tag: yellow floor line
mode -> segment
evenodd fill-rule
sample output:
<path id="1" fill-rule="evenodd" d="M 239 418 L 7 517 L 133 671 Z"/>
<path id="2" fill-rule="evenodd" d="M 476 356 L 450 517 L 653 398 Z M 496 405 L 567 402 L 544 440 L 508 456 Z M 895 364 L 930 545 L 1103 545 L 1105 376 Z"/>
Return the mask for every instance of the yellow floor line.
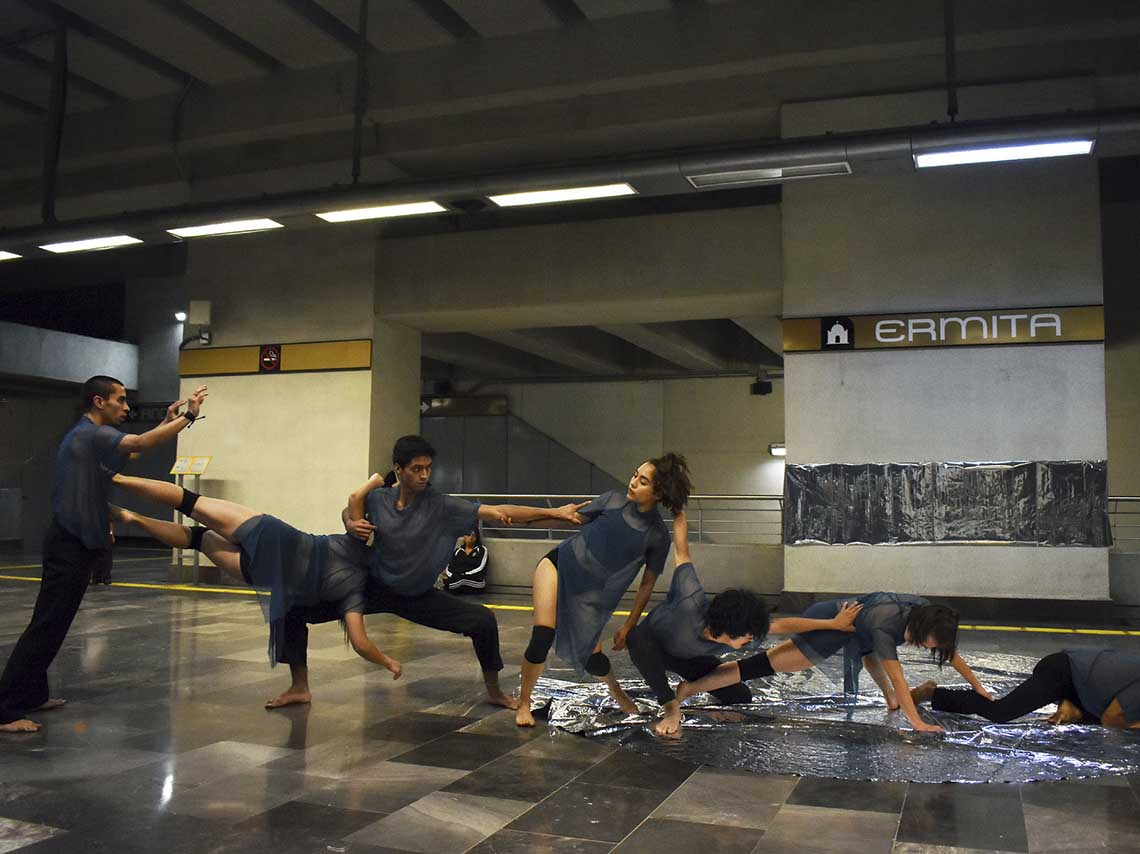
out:
<path id="1" fill-rule="evenodd" d="M 1078 628 L 961 624 L 959 628 L 966 631 L 1035 633 L 1048 634 L 1076 634 L 1100 636 L 1117 636 L 1140 637 L 1140 630 L 1098 629 Z M 181 592 L 251 596 L 268 595 L 260 591 L 248 588 L 131 582 L 113 582 L 111 586 L 116 587 Z M 495 610 L 529 612 L 533 610 L 532 606 L 522 605 L 486 604 L 488 608 Z M 40 576 L 24 576 L 0 575 L 0 580 L 32 581 L 39 582 Z M 613 616 L 629 616 L 629 611 L 613 611 Z M 33 567 L 3 567 L 3 569 L 16 569 Z"/>
<path id="2" fill-rule="evenodd" d="M 148 558 L 115 558 L 113 562 L 117 565 L 122 563 L 147 562 L 162 560 L 162 557 L 152 557 Z M 13 570 L 36 569 L 42 568 L 42 563 L 19 565 L 5 566 L 7 565 L 0 565 L 0 570 L 6 571 Z"/>

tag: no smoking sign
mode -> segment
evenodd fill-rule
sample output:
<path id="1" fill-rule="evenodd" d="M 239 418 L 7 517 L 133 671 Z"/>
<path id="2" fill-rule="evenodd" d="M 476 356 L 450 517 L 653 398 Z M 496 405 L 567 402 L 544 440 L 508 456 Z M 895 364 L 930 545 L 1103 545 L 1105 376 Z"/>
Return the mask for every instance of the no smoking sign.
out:
<path id="1" fill-rule="evenodd" d="M 268 345 L 261 345 L 260 350 L 259 371 L 263 373 L 272 373 L 280 371 L 281 361 L 281 345 L 277 344 L 272 344 Z"/>

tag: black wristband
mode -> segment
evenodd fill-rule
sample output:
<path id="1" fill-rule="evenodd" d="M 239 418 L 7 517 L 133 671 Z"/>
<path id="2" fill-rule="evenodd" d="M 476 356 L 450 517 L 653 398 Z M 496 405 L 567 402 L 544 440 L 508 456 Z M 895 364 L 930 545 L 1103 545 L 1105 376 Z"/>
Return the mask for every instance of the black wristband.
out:
<path id="1" fill-rule="evenodd" d="M 188 410 L 184 411 L 186 412 L 181 413 L 181 416 L 186 418 L 190 424 L 193 424 L 197 417 Z"/>

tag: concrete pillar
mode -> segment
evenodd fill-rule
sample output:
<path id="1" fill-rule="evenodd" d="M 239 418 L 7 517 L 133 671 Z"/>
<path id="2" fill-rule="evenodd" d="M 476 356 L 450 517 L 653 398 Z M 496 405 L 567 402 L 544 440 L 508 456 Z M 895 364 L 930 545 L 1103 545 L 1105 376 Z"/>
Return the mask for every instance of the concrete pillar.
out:
<path id="1" fill-rule="evenodd" d="M 371 396 L 371 423 L 369 437 L 369 472 L 386 472 L 391 466 L 391 450 L 395 440 L 401 436 L 419 432 L 421 379 L 421 332 L 376 318 L 373 334 Z"/>

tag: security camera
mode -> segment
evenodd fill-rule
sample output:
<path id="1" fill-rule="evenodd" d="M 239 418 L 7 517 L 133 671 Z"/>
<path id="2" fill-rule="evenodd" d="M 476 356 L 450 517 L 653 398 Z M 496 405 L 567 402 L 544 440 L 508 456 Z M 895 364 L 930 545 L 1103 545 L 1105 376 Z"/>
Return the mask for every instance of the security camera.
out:
<path id="1" fill-rule="evenodd" d="M 773 390 L 773 384 L 770 380 L 757 378 L 750 386 L 750 391 L 752 395 L 759 395 L 761 396 L 770 394 Z"/>

